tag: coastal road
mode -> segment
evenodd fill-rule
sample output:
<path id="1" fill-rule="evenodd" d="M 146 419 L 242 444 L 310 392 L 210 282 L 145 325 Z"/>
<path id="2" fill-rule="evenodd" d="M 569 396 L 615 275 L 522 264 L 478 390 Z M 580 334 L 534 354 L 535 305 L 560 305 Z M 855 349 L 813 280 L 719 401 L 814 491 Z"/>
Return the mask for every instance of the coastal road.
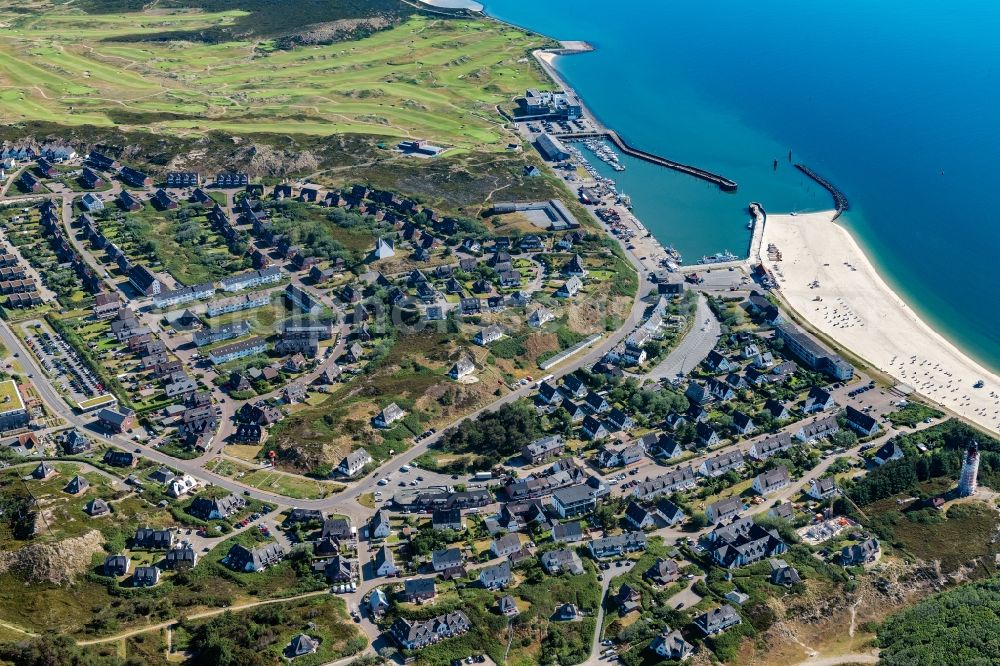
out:
<path id="1" fill-rule="evenodd" d="M 708 354 L 715 346 L 721 335 L 721 324 L 712 311 L 704 294 L 699 293 L 692 327 L 673 350 L 655 367 L 644 376 L 643 383 L 650 383 L 673 379 L 690 373 Z"/>

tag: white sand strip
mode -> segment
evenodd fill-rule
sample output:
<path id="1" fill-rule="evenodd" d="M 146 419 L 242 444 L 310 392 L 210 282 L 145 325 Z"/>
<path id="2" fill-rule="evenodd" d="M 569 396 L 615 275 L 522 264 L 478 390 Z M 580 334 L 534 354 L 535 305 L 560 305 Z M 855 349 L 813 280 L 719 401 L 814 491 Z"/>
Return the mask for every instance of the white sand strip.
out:
<path id="1" fill-rule="evenodd" d="M 833 211 L 792 215 L 768 215 L 763 240 L 764 264 L 778 280 L 780 292 L 792 307 L 808 322 L 850 351 L 920 394 L 993 431 L 1000 432 L 1000 378 L 958 349 L 923 321 L 884 281 L 847 230 L 833 221 Z M 771 261 L 766 254 L 769 243 L 775 245 L 782 255 L 782 261 Z M 982 388 L 973 388 L 980 379 L 986 383 Z"/>

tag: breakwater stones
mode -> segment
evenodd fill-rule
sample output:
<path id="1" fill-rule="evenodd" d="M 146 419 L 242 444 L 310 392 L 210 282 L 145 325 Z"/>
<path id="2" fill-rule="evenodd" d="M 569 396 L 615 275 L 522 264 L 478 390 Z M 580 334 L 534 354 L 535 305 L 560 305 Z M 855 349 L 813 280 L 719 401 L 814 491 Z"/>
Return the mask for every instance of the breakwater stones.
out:
<path id="1" fill-rule="evenodd" d="M 699 168 L 674 161 L 636 148 L 628 144 L 613 129 L 601 132 L 588 132 L 568 133 L 556 135 L 561 139 L 569 139 L 604 138 L 612 142 L 622 153 L 639 159 L 684 173 L 715 184 L 724 192 L 735 192 L 739 186 L 736 182 L 717 174 Z"/>
<path id="2" fill-rule="evenodd" d="M 841 215 L 841 213 L 849 209 L 849 202 L 845 194 L 830 182 L 805 165 L 797 162 L 794 166 L 804 174 L 813 180 L 829 192 L 833 198 L 835 205 L 836 213 L 834 220 Z"/>

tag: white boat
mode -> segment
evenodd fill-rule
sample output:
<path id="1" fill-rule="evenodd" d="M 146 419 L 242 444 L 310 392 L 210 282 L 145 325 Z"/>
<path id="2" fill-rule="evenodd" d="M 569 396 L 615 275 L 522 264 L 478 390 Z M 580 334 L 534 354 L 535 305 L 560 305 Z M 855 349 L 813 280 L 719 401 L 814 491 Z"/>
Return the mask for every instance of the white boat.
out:
<path id="1" fill-rule="evenodd" d="M 739 260 L 737 256 L 727 250 L 713 255 L 704 256 L 696 263 L 703 264 L 709 264 L 724 263 Z"/>

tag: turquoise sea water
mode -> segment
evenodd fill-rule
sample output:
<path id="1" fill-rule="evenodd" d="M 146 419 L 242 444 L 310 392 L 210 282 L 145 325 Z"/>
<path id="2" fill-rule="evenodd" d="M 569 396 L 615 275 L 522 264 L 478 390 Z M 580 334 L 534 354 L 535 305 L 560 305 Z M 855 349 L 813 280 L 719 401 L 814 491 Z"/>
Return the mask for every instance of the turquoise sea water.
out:
<path id="1" fill-rule="evenodd" d="M 842 218 L 891 285 L 940 332 L 975 357 L 1000 372 L 1000 212 L 997 207 L 1000 190 L 1000 43 L 994 32 L 1000 21 L 1000 3 L 972 0 L 947 6 L 889 0 L 878 3 L 844 0 L 689 3 L 640 0 L 486 0 L 487 13 L 559 39 L 581 39 L 595 45 L 596 52 L 559 58 L 556 66 L 596 115 L 639 147 L 722 174 L 740 183 L 737 194 L 725 194 L 709 184 L 629 159 L 625 173 L 610 173 L 633 199 L 636 213 L 661 242 L 675 245 L 688 261 L 725 249 L 744 255 L 748 242 L 746 205 L 756 199 L 772 212 L 832 208 L 831 197 L 789 165 L 788 152 L 835 183 L 850 198 L 851 210 Z"/>

